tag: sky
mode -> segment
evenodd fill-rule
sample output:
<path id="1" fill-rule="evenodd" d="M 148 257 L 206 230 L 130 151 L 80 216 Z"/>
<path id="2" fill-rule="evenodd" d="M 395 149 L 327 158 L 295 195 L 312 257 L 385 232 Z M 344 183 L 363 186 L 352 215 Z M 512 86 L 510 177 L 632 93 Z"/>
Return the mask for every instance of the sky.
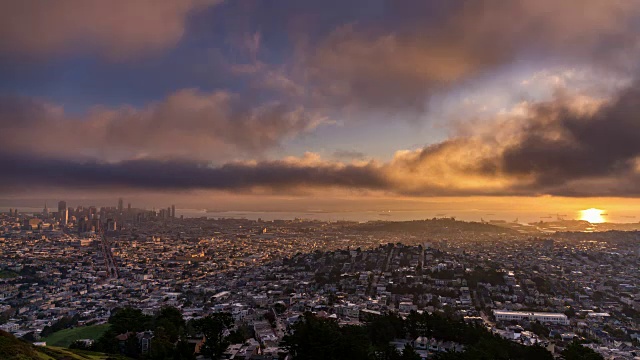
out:
<path id="1" fill-rule="evenodd" d="M 445 203 L 463 207 L 502 208 L 507 204 L 541 209 L 598 207 L 629 212 L 640 204 L 640 87 L 637 80 L 640 49 L 640 2 L 635 0 L 322 0 L 133 0 L 21 0 L 0 3 L 0 199 L 73 198 L 89 201 L 127 195 L 152 206 L 170 199 L 182 206 L 277 209 L 433 208 Z"/>

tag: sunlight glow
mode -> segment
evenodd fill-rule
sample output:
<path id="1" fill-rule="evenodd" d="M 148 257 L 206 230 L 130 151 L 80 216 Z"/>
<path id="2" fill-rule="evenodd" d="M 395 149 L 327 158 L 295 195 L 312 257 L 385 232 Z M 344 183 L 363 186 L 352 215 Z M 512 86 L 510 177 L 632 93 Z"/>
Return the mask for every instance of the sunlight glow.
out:
<path id="1" fill-rule="evenodd" d="M 601 223 L 605 222 L 605 220 L 603 216 L 604 212 L 604 210 L 593 208 L 589 208 L 591 209 L 582 210 L 580 211 L 581 215 L 581 216 L 580 220 L 589 221 L 587 222 L 594 223 Z"/>

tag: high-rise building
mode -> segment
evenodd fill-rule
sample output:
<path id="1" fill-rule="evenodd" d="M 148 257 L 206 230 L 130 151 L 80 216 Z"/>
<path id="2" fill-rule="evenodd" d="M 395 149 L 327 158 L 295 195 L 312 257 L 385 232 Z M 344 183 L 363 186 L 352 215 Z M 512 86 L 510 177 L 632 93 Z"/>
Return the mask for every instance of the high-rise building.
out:
<path id="1" fill-rule="evenodd" d="M 174 218 L 176 217 L 175 212 L 175 205 L 171 205 L 171 217 Z"/>
<path id="2" fill-rule="evenodd" d="M 171 207 L 169 207 L 168 206 L 167 211 L 166 217 L 169 218 L 171 217 Z"/>
<path id="3" fill-rule="evenodd" d="M 63 216 L 68 215 L 66 201 L 59 201 L 58 204 L 58 211 L 57 216 L 58 214 L 58 220 L 63 221 Z M 66 220 L 64 223 L 66 224 Z"/>
<path id="4" fill-rule="evenodd" d="M 117 223 L 115 219 L 107 219 L 106 224 L 106 230 L 109 231 L 116 231 L 117 229 Z"/>
<path id="5" fill-rule="evenodd" d="M 67 209 L 67 206 L 66 201 L 59 201 L 58 204 L 58 211 L 65 210 Z"/>
<path id="6" fill-rule="evenodd" d="M 43 217 L 47 217 L 49 216 L 49 212 L 46 201 L 45 200 L 44 208 L 42 213 Z"/>
<path id="7" fill-rule="evenodd" d="M 68 209 L 65 208 L 65 209 L 59 211 L 59 220 L 62 225 L 67 225 L 68 221 Z"/>
<path id="8" fill-rule="evenodd" d="M 123 211 L 123 199 L 121 198 L 119 198 L 118 203 L 118 211 L 121 212 Z"/>
<path id="9" fill-rule="evenodd" d="M 97 218 L 97 208 L 94 206 L 90 206 L 87 210 L 86 212 L 88 216 L 88 220 L 92 220 L 96 218 Z M 88 227 L 90 230 L 90 225 Z M 88 229 L 87 231 L 89 231 Z"/>
<path id="10" fill-rule="evenodd" d="M 13 215 L 13 208 L 10 208 L 9 211 L 9 217 L 12 217 Z"/>

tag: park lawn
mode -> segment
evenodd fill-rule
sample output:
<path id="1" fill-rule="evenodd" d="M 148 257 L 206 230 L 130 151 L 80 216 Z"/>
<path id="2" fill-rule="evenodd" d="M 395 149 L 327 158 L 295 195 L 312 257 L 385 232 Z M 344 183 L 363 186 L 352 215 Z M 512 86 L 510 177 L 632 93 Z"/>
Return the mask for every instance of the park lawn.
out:
<path id="1" fill-rule="evenodd" d="M 0 273 L 0 279 L 9 279 L 13 278 L 18 277 L 18 274 L 12 271 L 6 270 L 1 270 Z"/>
<path id="2" fill-rule="evenodd" d="M 42 340 L 46 342 L 47 346 L 68 347 L 75 341 L 81 339 L 91 339 L 96 340 L 101 337 L 104 332 L 106 332 L 110 325 L 108 324 L 101 324 L 99 325 L 94 325 L 61 330 L 50 335 Z"/>

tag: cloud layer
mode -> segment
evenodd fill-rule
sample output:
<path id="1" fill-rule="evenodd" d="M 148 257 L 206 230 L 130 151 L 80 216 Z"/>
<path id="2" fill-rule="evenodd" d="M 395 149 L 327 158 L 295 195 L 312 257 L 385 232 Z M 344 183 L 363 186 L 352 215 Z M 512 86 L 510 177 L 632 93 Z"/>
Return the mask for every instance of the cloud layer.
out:
<path id="1" fill-rule="evenodd" d="M 67 160 L 57 157 L 9 154 L 0 157 L 0 167 L 5 171 L 1 181 L 6 188 L 41 186 L 95 188 L 113 187 L 151 189 L 203 189 L 247 192 L 277 192 L 312 191 L 328 188 L 377 191 L 414 196 L 527 195 L 598 196 L 640 196 L 640 123 L 636 120 L 640 109 L 640 90 L 636 83 L 606 101 L 575 96 L 560 96 L 550 101 L 523 105 L 519 111 L 487 122 L 487 130 L 456 137 L 415 151 L 399 151 L 390 162 L 355 160 L 351 162 L 324 160 L 312 153 L 300 158 L 286 158 L 282 160 L 231 162 L 218 166 L 202 161 L 144 159 L 113 162 Z"/>
<path id="2" fill-rule="evenodd" d="M 548 0 L 537 1 L 517 0 L 507 2 L 496 0 L 452 1 L 443 7 L 439 2 L 389 1 L 385 13 L 399 15 L 395 20 L 349 24 L 338 28 L 314 47 L 302 50 L 307 78 L 317 86 L 316 91 L 329 102 L 366 109 L 401 111 L 423 110 L 432 95 L 446 91 L 454 85 L 498 69 L 526 56 L 531 56 L 558 61 L 580 62 L 587 58 L 603 66 L 623 66 L 638 47 L 638 37 L 633 31 L 633 22 L 640 14 L 640 7 L 631 1 L 581 0 L 560 1 Z"/>
<path id="3" fill-rule="evenodd" d="M 205 93 L 192 89 L 183 89 L 171 94 L 161 101 L 139 108 L 124 106 L 112 108 L 98 106 L 81 116 L 66 114 L 63 108 L 37 99 L 21 97 L 0 97 L 0 147 L 5 151 L 27 151 L 33 154 L 61 157 L 88 157 L 112 161 L 146 157 L 157 158 L 176 158 L 196 160 L 213 160 L 249 154 L 256 155 L 261 151 L 278 146 L 283 139 L 312 130 L 324 120 L 321 116 L 308 112 L 304 108 L 275 101 L 252 105 L 239 95 L 223 91 Z"/>
<path id="4" fill-rule="evenodd" d="M 347 143 L 342 150 L 331 149 L 332 132 L 325 133 L 330 161 L 315 154 L 272 161 L 273 152 L 289 140 L 314 132 L 323 123 L 346 124 L 355 117 L 367 126 L 380 125 L 368 119 L 413 119 L 430 114 L 428 104 L 440 95 L 458 95 L 466 85 L 542 64 L 607 70 L 623 78 L 636 78 L 640 39 L 637 22 L 640 16 L 638 2 L 625 0 L 453 0 L 449 1 L 375 0 L 366 12 L 361 4 L 333 1 L 319 5 L 296 0 L 266 7 L 266 14 L 254 14 L 247 19 L 218 17 L 209 24 L 189 27 L 192 15 L 219 4 L 221 0 L 111 0 L 70 0 L 48 1 L 25 0 L 0 2 L 0 60 L 9 62 L 26 58 L 61 61 L 77 56 L 68 66 L 110 66 L 105 74 L 123 73 L 135 77 L 144 57 L 160 56 L 180 44 L 187 60 L 176 50 L 170 61 L 153 63 L 159 77 L 174 72 L 165 66 L 184 66 L 177 73 L 202 75 L 201 86 L 189 87 L 193 79 L 166 79 L 178 83 L 165 97 L 119 107 L 96 104 L 82 113 L 69 112 L 64 105 L 42 98 L 10 94 L 36 94 L 20 86 L 0 97 L 0 184 L 5 189 L 28 189 L 33 186 L 175 190 L 207 189 L 240 192 L 284 192 L 341 189 L 419 196 L 522 195 L 612 196 L 640 196 L 640 123 L 636 116 L 640 109 L 640 85 L 635 83 L 606 99 L 584 97 L 567 88 L 550 100 L 527 101 L 496 115 L 456 124 L 463 129 L 446 139 L 418 149 L 399 150 L 387 161 L 376 160 Z M 240 8 L 250 13 L 258 1 L 219 5 L 221 11 Z M 70 73 L 60 75 L 60 81 L 76 81 L 85 74 L 63 66 Z M 45 88 L 65 93 L 65 83 Z M 100 92 L 100 80 L 86 81 Z M 206 53 L 215 59 L 191 59 Z M 195 37 L 187 44 L 179 42 L 188 35 Z M 101 62 L 102 58 L 127 62 Z M 253 19 L 261 21 L 252 29 Z"/>
<path id="5" fill-rule="evenodd" d="M 187 17 L 192 12 L 217 4 L 221 0 L 164 0 L 160 1 L 148 0 L 113 0 L 109 1 L 91 0 L 58 0 L 54 1 L 23 0 L 0 2 L 0 51 L 38 57 L 62 54 L 71 50 L 80 51 L 87 48 L 100 52 L 113 59 L 125 59 L 174 46 L 184 36 Z"/>

